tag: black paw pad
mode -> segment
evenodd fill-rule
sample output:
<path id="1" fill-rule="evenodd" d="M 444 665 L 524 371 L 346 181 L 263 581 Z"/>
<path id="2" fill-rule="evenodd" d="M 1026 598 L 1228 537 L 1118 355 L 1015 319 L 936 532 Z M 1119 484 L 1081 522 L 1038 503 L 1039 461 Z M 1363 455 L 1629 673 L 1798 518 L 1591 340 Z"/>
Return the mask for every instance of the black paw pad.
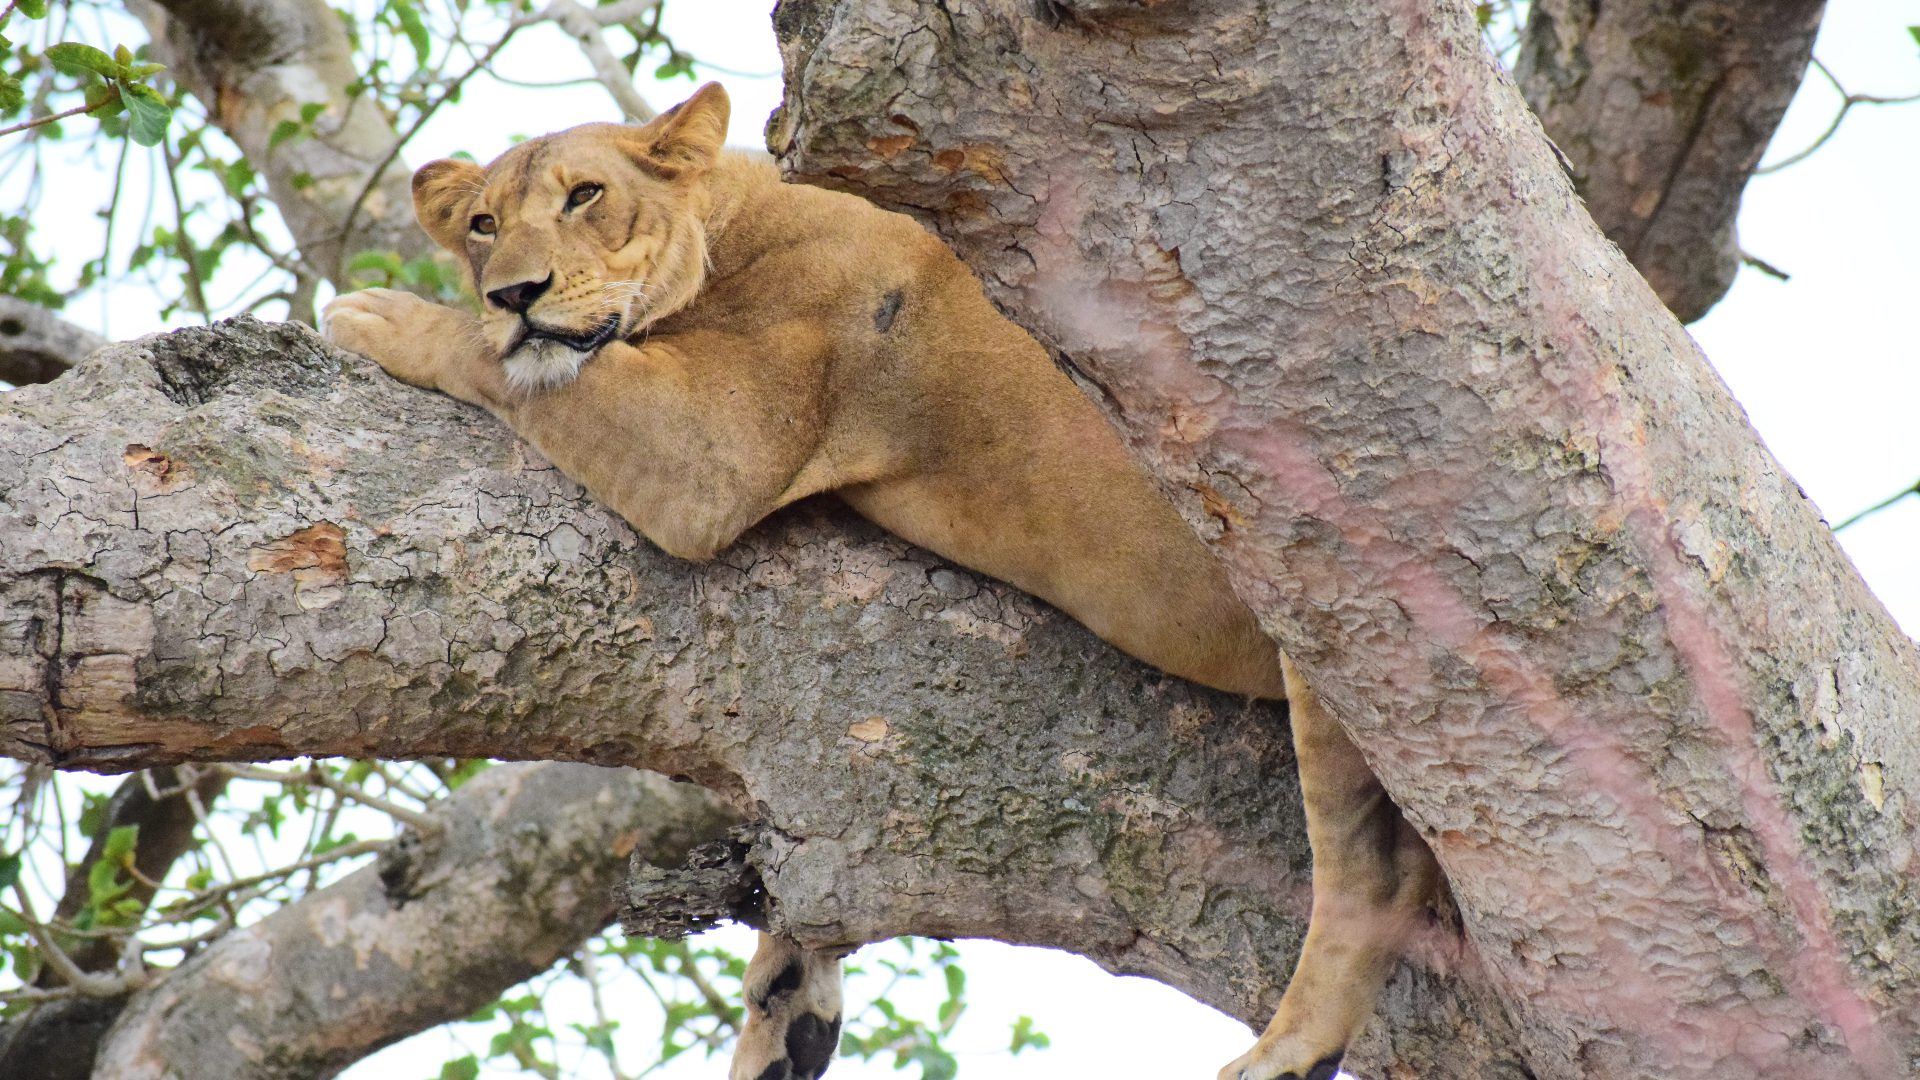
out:
<path id="1" fill-rule="evenodd" d="M 785 1046 L 788 1059 L 792 1064 L 795 1080 L 817 1080 L 826 1070 L 838 1045 L 841 1020 L 837 1015 L 830 1022 L 810 1013 L 804 1013 L 790 1020 L 786 1033 Z"/>

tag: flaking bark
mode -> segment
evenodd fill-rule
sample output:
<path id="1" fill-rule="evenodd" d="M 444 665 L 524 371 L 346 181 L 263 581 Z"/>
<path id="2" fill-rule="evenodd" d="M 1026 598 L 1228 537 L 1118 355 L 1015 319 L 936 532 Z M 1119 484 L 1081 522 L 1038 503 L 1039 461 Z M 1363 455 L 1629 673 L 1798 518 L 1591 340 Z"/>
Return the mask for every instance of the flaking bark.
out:
<path id="1" fill-rule="evenodd" d="M 1920 762 L 1920 662 L 1674 320 L 1587 215 L 1518 93 L 1486 57 L 1467 6 L 1401 3 L 1045 4 L 900 0 L 786 1 L 777 12 L 789 92 L 769 139 L 795 178 L 854 190 L 921 215 L 983 273 L 993 296 L 1081 370 L 1198 528 L 1214 539 L 1240 590 L 1342 718 L 1444 864 L 1468 934 L 1467 966 L 1506 1004 L 1527 1074 L 1545 1077 L 1910 1076 L 1920 1064 L 1920 911 L 1910 888 Z M 1396 1040 L 1378 1063 L 1424 1076 L 1448 1073 L 1451 1056 Z"/>

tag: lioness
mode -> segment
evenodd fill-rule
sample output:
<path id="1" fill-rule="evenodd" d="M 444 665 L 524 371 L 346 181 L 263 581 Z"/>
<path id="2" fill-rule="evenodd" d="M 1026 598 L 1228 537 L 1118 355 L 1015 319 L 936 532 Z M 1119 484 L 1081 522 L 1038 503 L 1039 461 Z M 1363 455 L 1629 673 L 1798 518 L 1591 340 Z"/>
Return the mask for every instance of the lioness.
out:
<path id="1" fill-rule="evenodd" d="M 1229 588 L 1221 567 L 1133 462 L 1101 416 L 1026 333 L 998 314 L 964 264 L 915 222 L 847 195 L 781 183 L 771 165 L 721 150 L 730 107 L 715 83 L 646 126 L 590 124 L 519 144 L 485 168 L 452 159 L 426 164 L 412 180 L 418 219 L 434 240 L 463 259 L 485 308 L 480 317 L 380 288 L 339 297 L 325 312 L 330 339 L 375 360 L 398 379 L 484 406 L 661 548 L 684 559 L 706 560 L 780 506 L 829 491 L 890 532 L 1051 601 L 1116 646 L 1171 673 L 1233 693 L 1289 700 L 1314 859 L 1312 921 L 1298 965 L 1274 1019 L 1253 1049 L 1220 1072 L 1224 1080 L 1327 1080 L 1371 1010 L 1404 936 L 1436 880 L 1431 854 L 1398 814 L 1352 744 Z M 841 1021 L 838 959 L 765 934 L 745 977 L 749 1016 L 730 1073 L 732 1080 L 811 1080 L 826 1071 Z"/>

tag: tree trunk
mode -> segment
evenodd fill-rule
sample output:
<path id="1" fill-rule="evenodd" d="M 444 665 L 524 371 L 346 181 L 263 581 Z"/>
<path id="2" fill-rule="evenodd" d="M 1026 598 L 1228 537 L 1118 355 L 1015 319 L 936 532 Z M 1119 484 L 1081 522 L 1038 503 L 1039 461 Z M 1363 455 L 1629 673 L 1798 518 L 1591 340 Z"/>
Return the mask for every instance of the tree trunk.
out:
<path id="1" fill-rule="evenodd" d="M 1910 887 L 1919 759 L 1920 662 L 1670 315 L 1588 218 L 1521 99 L 1484 53 L 1466 5 L 1265 3 L 1156 4 L 978 2 L 785 2 L 778 11 L 789 89 L 772 141 L 795 177 L 847 188 L 919 213 L 985 274 L 991 293 L 1090 378 L 1139 451 L 1230 565 L 1238 587 L 1336 710 L 1445 865 L 1479 972 L 1514 1017 L 1526 1066 L 1539 1077 L 1910 1076 L 1920 1059 L 1920 904 Z"/>

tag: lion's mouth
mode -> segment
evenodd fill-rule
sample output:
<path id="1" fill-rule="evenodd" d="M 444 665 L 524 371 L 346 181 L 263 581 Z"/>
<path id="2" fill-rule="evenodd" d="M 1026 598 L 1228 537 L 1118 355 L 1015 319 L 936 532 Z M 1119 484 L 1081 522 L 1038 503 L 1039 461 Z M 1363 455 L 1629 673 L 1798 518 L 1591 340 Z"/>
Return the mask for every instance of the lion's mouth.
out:
<path id="1" fill-rule="evenodd" d="M 523 332 L 509 353 L 516 351 L 530 343 L 538 341 L 552 341 L 582 353 L 591 353 L 613 339 L 619 332 L 622 317 L 617 313 L 613 313 L 592 329 L 582 332 L 570 332 L 529 323 L 524 324 Z"/>

